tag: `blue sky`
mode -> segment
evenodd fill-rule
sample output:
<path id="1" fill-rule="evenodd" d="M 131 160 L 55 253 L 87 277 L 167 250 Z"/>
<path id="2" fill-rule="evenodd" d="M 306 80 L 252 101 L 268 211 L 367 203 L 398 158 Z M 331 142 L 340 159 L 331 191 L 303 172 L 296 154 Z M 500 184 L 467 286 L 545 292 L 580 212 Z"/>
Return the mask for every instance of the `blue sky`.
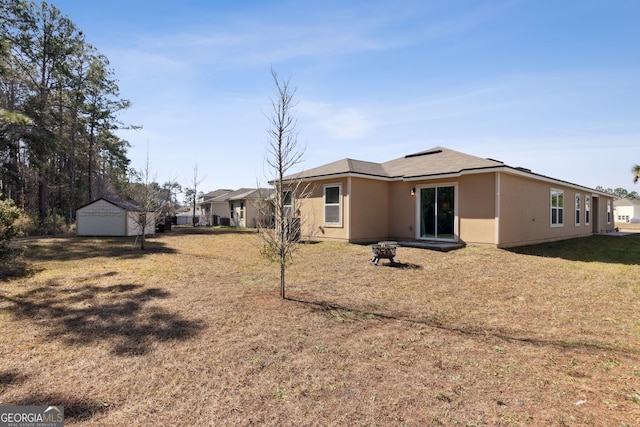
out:
<path id="1" fill-rule="evenodd" d="M 50 0 L 83 30 L 88 40 L 110 59 L 123 96 L 131 101 L 133 106 L 119 116 L 126 123 L 144 126 L 140 131 L 123 131 L 119 134 L 132 144 L 129 154 L 134 168 L 144 167 L 148 150 L 151 169 L 159 183 L 172 179 L 188 186 L 196 164 L 203 179 L 200 189 L 253 187 L 273 176 L 264 170 L 270 101 L 275 89 L 270 72 L 271 67 L 297 88 L 298 143 L 307 151 L 297 171 L 345 158 L 382 162 L 436 146 L 440 146 L 530 169 L 537 173 L 591 187 L 599 186 L 640 191 L 632 182 L 631 167 L 640 161 L 640 24 L 640 2 L 632 0 L 388 1 L 214 1 L 112 0 L 100 2 L 81 0 Z"/>

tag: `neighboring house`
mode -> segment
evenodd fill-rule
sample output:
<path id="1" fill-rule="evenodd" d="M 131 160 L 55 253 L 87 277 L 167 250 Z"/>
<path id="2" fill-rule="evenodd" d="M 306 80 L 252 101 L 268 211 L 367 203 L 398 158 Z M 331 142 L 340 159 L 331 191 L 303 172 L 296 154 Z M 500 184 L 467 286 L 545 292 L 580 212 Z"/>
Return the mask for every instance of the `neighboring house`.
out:
<path id="1" fill-rule="evenodd" d="M 76 232 L 78 236 L 133 236 L 141 234 L 141 228 L 139 219 L 141 215 L 147 215 L 145 230 L 145 235 L 151 235 L 155 234 L 156 221 L 154 212 L 148 212 L 144 213 L 142 207 L 134 201 L 126 201 L 114 199 L 101 198 L 81 207 L 76 210 Z"/>
<path id="2" fill-rule="evenodd" d="M 247 227 L 256 228 L 260 222 L 264 223 L 266 215 L 260 207 L 260 203 L 268 199 L 271 193 L 271 190 L 251 188 L 242 188 L 222 196 L 228 204 L 228 210 L 227 214 L 230 219 L 230 226 L 245 228 Z"/>
<path id="3" fill-rule="evenodd" d="M 636 223 L 640 223 L 640 200 L 623 198 L 614 201 L 614 213 L 616 222 Z"/>
<path id="4" fill-rule="evenodd" d="M 199 200 L 197 205 L 199 209 L 199 216 L 204 216 L 205 225 L 220 225 L 219 218 L 229 218 L 229 210 L 228 203 L 223 196 L 230 193 L 234 190 L 226 189 L 219 189 L 214 191 L 204 194 Z"/>
<path id="5" fill-rule="evenodd" d="M 206 225 L 227 225 L 237 227 L 257 227 L 259 221 L 265 221 L 263 209 L 259 209 L 259 204 L 266 198 L 270 197 L 272 190 L 252 188 L 243 188 L 236 190 L 217 190 L 207 194 L 203 197 L 198 205 L 200 211 L 205 219 Z"/>
<path id="6" fill-rule="evenodd" d="M 508 166 L 499 161 L 477 157 L 441 147 L 436 147 L 430 150 L 413 154 L 383 163 L 344 159 L 285 177 L 290 183 L 299 180 L 307 183 L 309 196 L 298 200 L 296 204 L 300 211 L 303 235 L 317 238 L 342 240 L 352 242 L 372 242 L 384 240 L 429 240 L 475 244 L 489 244 L 501 247 L 509 247 L 585 236 L 613 231 L 613 196 L 585 187 L 534 173 L 527 169 Z"/>

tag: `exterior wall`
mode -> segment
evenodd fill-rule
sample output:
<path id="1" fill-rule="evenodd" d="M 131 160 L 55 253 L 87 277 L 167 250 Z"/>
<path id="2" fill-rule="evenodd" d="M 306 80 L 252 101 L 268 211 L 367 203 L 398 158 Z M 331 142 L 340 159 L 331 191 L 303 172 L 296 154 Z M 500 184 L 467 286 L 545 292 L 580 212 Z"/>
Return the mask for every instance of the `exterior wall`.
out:
<path id="1" fill-rule="evenodd" d="M 299 201 L 299 205 L 301 213 L 301 228 L 302 235 L 308 238 L 313 238 L 331 240 L 349 240 L 349 215 L 350 197 L 348 193 L 348 178 L 333 178 L 335 179 L 322 180 L 316 181 L 310 184 L 307 190 L 309 197 Z M 341 185 L 341 205 L 342 225 L 326 225 L 324 221 L 324 185 L 337 185 Z"/>
<path id="2" fill-rule="evenodd" d="M 593 225 L 593 233 L 597 233 L 601 234 L 615 231 L 614 206 L 614 196 L 599 196 L 597 204 L 598 208 L 598 213 L 596 219 L 597 220 Z M 609 206 L 609 212 L 607 212 L 608 207 Z M 610 201 L 608 206 L 607 201 Z"/>
<path id="3" fill-rule="evenodd" d="M 390 183 L 389 206 L 390 213 L 389 222 L 389 238 L 396 240 L 412 240 L 416 238 L 418 231 L 417 216 L 419 200 L 419 188 L 428 186 L 456 184 L 457 198 L 456 217 L 459 240 L 466 243 L 495 243 L 495 174 L 479 174 L 446 179 Z M 412 189 L 416 189 L 416 194 L 411 196 Z"/>
<path id="4" fill-rule="evenodd" d="M 497 219 L 496 208 L 496 173 L 486 173 L 475 175 L 466 175 L 459 178 L 458 183 L 458 207 L 459 233 L 460 241 L 469 244 L 496 244 Z"/>
<path id="5" fill-rule="evenodd" d="M 412 240 L 415 238 L 416 214 L 416 203 L 417 195 L 411 195 L 412 188 L 415 188 L 417 183 L 409 182 L 394 181 L 389 183 L 389 219 L 388 226 L 389 234 L 388 238 L 391 240 Z"/>
<path id="6" fill-rule="evenodd" d="M 351 177 L 350 180 L 350 205 L 351 209 L 350 214 L 351 221 L 350 228 L 350 241 L 355 242 L 375 242 L 389 238 L 389 221 L 390 211 L 394 208 L 389 202 L 389 194 L 390 190 L 389 182 L 383 181 Z"/>
<path id="7" fill-rule="evenodd" d="M 127 214 L 126 236 L 135 236 L 141 234 L 141 226 L 138 222 L 138 218 L 141 212 L 128 211 Z M 147 212 L 146 214 L 145 235 L 155 235 L 155 228 L 156 224 L 155 219 L 155 214 L 151 212 Z"/>
<path id="8" fill-rule="evenodd" d="M 212 215 L 210 219 L 212 221 L 213 220 L 212 216 L 217 215 L 218 217 L 222 217 L 229 218 L 230 214 L 229 203 L 226 201 L 223 202 L 215 202 L 211 203 L 211 215 Z"/>
<path id="9" fill-rule="evenodd" d="M 613 230 L 613 222 L 607 225 L 607 199 L 612 203 L 612 198 L 595 195 L 588 191 L 582 191 L 572 187 L 555 184 L 510 174 L 501 173 L 499 179 L 500 202 L 499 225 L 500 229 L 497 243 L 498 247 L 510 247 L 573 238 L 588 236 L 595 232 L 609 232 Z M 564 196 L 563 219 L 563 226 L 551 226 L 551 189 L 563 191 Z M 590 223 L 586 225 L 585 216 L 585 196 L 591 196 L 591 204 Z M 576 225 L 575 200 L 575 194 L 580 195 L 580 222 Z"/>
<path id="10" fill-rule="evenodd" d="M 616 205 L 614 209 L 615 212 L 614 221 L 623 223 L 634 222 L 640 222 L 640 205 L 634 204 L 618 204 L 616 201 Z"/>
<path id="11" fill-rule="evenodd" d="M 77 220 L 77 236 L 126 236 L 126 225 L 125 210 L 104 200 L 99 200 L 77 210 L 76 214 Z"/>
<path id="12" fill-rule="evenodd" d="M 245 200 L 245 227 L 257 228 L 258 224 L 258 220 L 260 216 L 259 202 L 255 200 Z"/>
<path id="13" fill-rule="evenodd" d="M 568 186 L 543 181 L 505 172 L 492 172 L 435 180 L 411 181 L 387 181 L 350 177 L 323 180 L 312 183 L 310 197 L 300 202 L 303 235 L 308 237 L 365 242 L 384 240 L 413 240 L 417 238 L 417 215 L 419 199 L 419 188 L 437 185 L 456 185 L 456 224 L 459 241 L 469 244 L 488 244 L 500 247 L 511 247 L 586 236 L 596 233 L 606 233 L 614 230 L 613 198 Z M 342 226 L 324 224 L 324 186 L 336 184 L 342 185 Z M 563 220 L 562 226 L 551 226 L 551 189 L 562 190 L 564 195 Z M 590 223 L 585 222 L 585 196 L 591 197 Z M 575 194 L 580 195 L 580 222 L 576 225 Z M 607 214 L 607 201 L 610 201 L 610 212 Z M 412 189 L 416 189 L 416 194 L 411 196 Z"/>

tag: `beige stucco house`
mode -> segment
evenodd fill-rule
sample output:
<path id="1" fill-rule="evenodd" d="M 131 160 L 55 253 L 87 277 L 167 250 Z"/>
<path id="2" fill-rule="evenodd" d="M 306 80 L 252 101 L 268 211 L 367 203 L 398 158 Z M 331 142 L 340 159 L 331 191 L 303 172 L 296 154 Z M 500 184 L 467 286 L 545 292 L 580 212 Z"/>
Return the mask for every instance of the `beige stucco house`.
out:
<path id="1" fill-rule="evenodd" d="M 201 223 L 203 217 L 205 225 L 220 225 L 219 218 L 229 218 L 229 214 L 230 214 L 228 202 L 225 196 L 233 192 L 231 189 L 218 189 L 205 194 L 198 200 L 196 215 L 200 220 Z"/>
<path id="2" fill-rule="evenodd" d="M 146 215 L 145 235 L 151 235 L 155 234 L 156 219 L 153 212 L 144 212 L 141 206 L 132 201 L 126 201 L 114 199 L 101 198 L 79 208 L 76 211 L 76 234 L 79 236 L 136 236 L 141 234 L 141 226 L 140 215 Z"/>
<path id="3" fill-rule="evenodd" d="M 260 212 L 259 206 L 262 200 L 269 197 L 272 191 L 268 190 L 255 188 L 242 188 L 237 190 L 219 190 L 209 193 L 209 197 L 205 197 L 198 205 L 202 214 L 206 219 L 207 225 L 229 225 L 234 227 L 247 228 L 256 228 L 264 213 Z"/>
<path id="4" fill-rule="evenodd" d="M 373 242 L 383 240 L 457 242 L 467 244 L 488 244 L 500 247 L 509 247 L 586 236 L 596 233 L 606 233 L 614 230 L 612 196 L 589 188 L 534 173 L 527 169 L 508 166 L 500 161 L 477 157 L 441 147 L 409 155 L 383 163 L 344 159 L 288 176 L 289 183 L 301 181 L 306 183 L 308 197 L 302 198 L 294 194 L 293 201 L 303 220 L 303 235 L 315 238 L 342 240 L 352 242 Z"/>

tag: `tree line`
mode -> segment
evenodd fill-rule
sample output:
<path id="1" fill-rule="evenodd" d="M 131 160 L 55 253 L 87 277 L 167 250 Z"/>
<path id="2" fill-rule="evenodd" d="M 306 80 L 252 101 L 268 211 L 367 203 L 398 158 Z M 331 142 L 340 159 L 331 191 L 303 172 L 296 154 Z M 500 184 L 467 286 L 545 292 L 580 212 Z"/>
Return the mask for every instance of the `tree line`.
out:
<path id="1" fill-rule="evenodd" d="M 615 189 L 608 188 L 604 188 L 601 186 L 597 186 L 596 190 L 600 191 L 619 197 L 619 198 L 636 199 L 640 198 L 640 195 L 635 191 L 630 192 L 624 188 L 620 187 Z"/>
<path id="2" fill-rule="evenodd" d="M 0 192 L 4 198 L 13 199 L 18 207 L 44 224 L 46 218 L 54 212 L 73 223 L 76 207 L 104 196 L 121 197 L 126 195 L 131 172 L 127 155 L 129 143 L 116 135 L 114 131 L 128 127 L 118 120 L 118 113 L 130 106 L 130 102 L 120 96 L 120 91 L 108 59 L 86 40 L 83 32 L 54 6 L 43 1 L 38 3 L 21 0 L 0 0 Z"/>

